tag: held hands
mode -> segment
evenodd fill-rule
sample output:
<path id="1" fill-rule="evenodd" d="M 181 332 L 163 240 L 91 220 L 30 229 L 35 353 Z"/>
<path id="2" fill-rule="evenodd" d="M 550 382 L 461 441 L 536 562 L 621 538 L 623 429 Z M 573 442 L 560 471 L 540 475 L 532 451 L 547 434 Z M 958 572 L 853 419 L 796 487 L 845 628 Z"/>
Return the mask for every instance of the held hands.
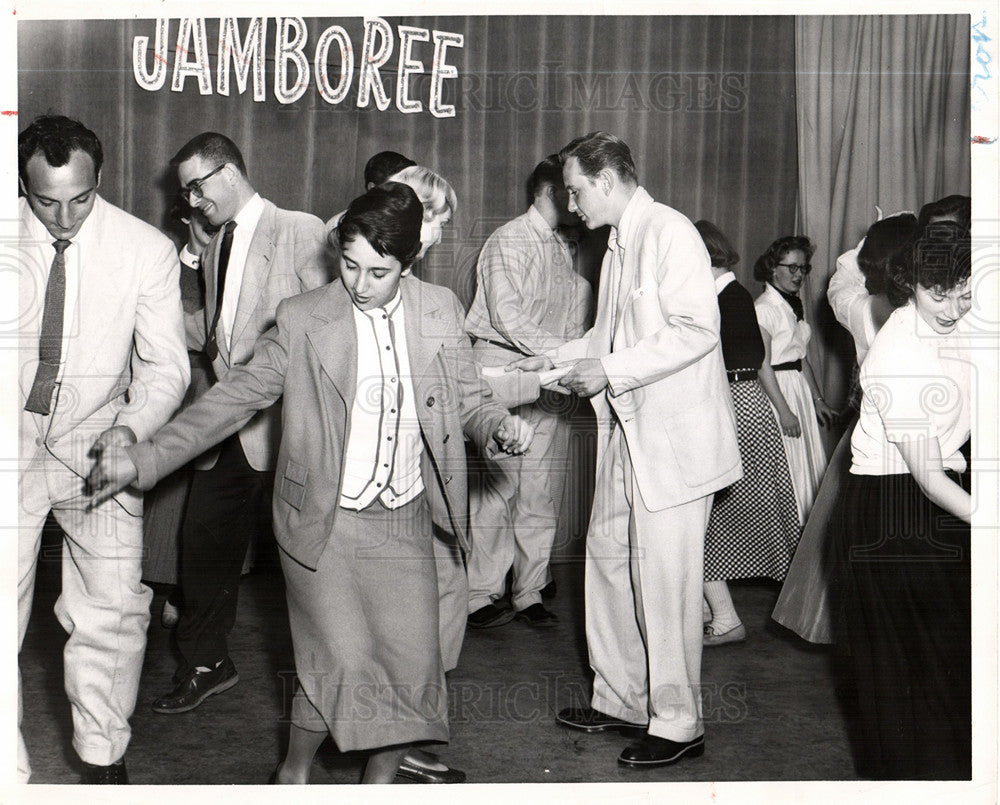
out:
<path id="1" fill-rule="evenodd" d="M 136 443 L 137 439 L 133 431 L 125 426 L 115 426 L 105 431 L 97 438 L 88 455 L 96 460 L 85 481 L 85 493 L 91 498 L 88 504 L 88 510 L 101 505 L 119 491 L 134 482 L 138 475 L 135 467 L 125 450 L 126 447 Z"/>
<path id="2" fill-rule="evenodd" d="M 782 432 L 785 436 L 797 438 L 801 436 L 801 427 L 798 418 L 787 408 L 784 412 L 779 412 L 779 424 Z"/>
<path id="3" fill-rule="evenodd" d="M 534 428 L 526 421 L 518 416 L 508 414 L 501 422 L 493 436 L 500 448 L 509 454 L 518 455 L 526 452 L 534 436 Z"/>
<path id="4" fill-rule="evenodd" d="M 560 385 L 581 397 L 591 397 L 604 389 L 608 384 L 608 379 L 602 364 L 599 359 L 590 358 L 578 361 L 559 381 Z"/>

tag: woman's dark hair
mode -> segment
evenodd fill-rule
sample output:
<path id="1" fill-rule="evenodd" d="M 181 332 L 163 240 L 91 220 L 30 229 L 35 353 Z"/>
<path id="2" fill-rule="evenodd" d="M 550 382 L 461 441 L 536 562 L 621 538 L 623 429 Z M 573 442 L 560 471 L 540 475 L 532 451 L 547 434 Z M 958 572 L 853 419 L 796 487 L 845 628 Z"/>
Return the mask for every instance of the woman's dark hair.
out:
<path id="1" fill-rule="evenodd" d="M 936 201 L 925 204 L 921 209 L 918 216 L 917 225 L 918 232 L 922 232 L 929 223 L 940 221 L 949 220 L 956 222 L 959 226 L 968 229 L 971 225 L 971 200 L 969 196 L 955 194 L 944 197 Z"/>
<path id="2" fill-rule="evenodd" d="M 911 213 L 903 213 L 883 219 L 872 224 L 857 255 L 857 263 L 866 280 L 866 288 L 872 296 L 886 291 L 889 283 L 888 273 L 893 262 L 900 260 L 904 252 L 909 250 L 914 240 L 917 228 L 917 218 Z"/>
<path id="3" fill-rule="evenodd" d="M 413 262 L 420 250 L 420 234 L 423 218 L 423 205 L 412 188 L 399 182 L 387 182 L 374 188 L 353 200 L 334 231 L 341 250 L 358 237 L 364 238 L 379 255 L 395 257 L 405 269 Z"/>
<path id="4" fill-rule="evenodd" d="M 951 221 L 941 221 L 928 224 L 911 246 L 903 251 L 899 259 L 890 266 L 889 282 L 887 290 L 891 302 L 899 307 L 913 296 L 916 284 L 928 289 L 948 291 L 968 280 L 971 274 L 971 246 L 969 229 Z"/>
<path id="5" fill-rule="evenodd" d="M 712 223 L 703 219 L 694 224 L 704 243 L 710 257 L 712 267 L 728 268 L 738 264 L 739 256 L 723 233 Z"/>
<path id="6" fill-rule="evenodd" d="M 78 121 L 61 115 L 44 115 L 37 118 L 24 130 L 19 134 L 18 145 L 18 166 L 20 179 L 28 188 L 27 164 L 36 153 L 41 152 L 49 165 L 53 167 L 62 167 L 68 163 L 74 151 L 80 150 L 89 155 L 93 162 L 95 177 L 100 173 L 103 162 L 103 149 L 95 133 Z"/>
<path id="7" fill-rule="evenodd" d="M 774 241 L 768 248 L 757 260 L 754 265 L 753 275 L 756 280 L 766 283 L 773 279 L 775 266 L 782 261 L 785 255 L 792 251 L 799 250 L 805 254 L 808 261 L 815 251 L 815 247 L 807 236 L 785 236 Z"/>

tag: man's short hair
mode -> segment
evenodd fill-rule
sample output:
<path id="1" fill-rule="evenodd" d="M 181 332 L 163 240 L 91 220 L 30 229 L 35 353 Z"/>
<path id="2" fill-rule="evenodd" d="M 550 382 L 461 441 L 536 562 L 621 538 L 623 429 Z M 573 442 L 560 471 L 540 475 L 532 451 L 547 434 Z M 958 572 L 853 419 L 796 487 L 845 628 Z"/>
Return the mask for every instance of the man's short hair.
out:
<path id="1" fill-rule="evenodd" d="M 563 165 L 570 157 L 576 157 L 582 173 L 593 180 L 601 170 L 608 169 L 613 170 L 621 179 L 630 183 L 638 183 L 635 165 L 629 148 L 621 139 L 611 134 L 598 131 L 574 139 L 559 152 L 559 159 Z"/>
<path id="2" fill-rule="evenodd" d="M 103 162 L 103 148 L 95 133 L 76 120 L 60 115 L 44 115 L 38 117 L 25 129 L 19 134 L 18 147 L 18 162 L 19 176 L 27 188 L 28 184 L 26 169 L 27 164 L 36 153 L 41 152 L 50 166 L 59 167 L 66 165 L 74 151 L 81 150 L 90 156 L 94 164 L 95 176 L 100 172 Z"/>
<path id="3" fill-rule="evenodd" d="M 533 170 L 527 182 L 528 200 L 532 200 L 542 193 L 543 188 L 550 185 L 560 190 L 563 186 L 562 169 L 558 154 L 553 154 L 541 161 Z"/>
<path id="4" fill-rule="evenodd" d="M 420 235 L 423 219 L 423 205 L 412 188 L 403 183 L 391 181 L 377 186 L 352 201 L 334 231 L 342 253 L 346 245 L 359 237 L 363 237 L 379 255 L 395 257 L 404 268 L 409 267 L 421 249 Z"/>
<path id="5" fill-rule="evenodd" d="M 376 154 L 369 159 L 364 168 L 364 178 L 365 186 L 382 184 L 394 174 L 408 167 L 418 164 L 405 156 L 394 151 L 387 150 Z"/>
<path id="6" fill-rule="evenodd" d="M 203 132 L 189 140 L 172 158 L 171 163 L 176 167 L 194 157 L 200 157 L 207 162 L 212 162 L 220 165 L 228 163 L 233 164 L 245 178 L 248 175 L 243 157 L 239 149 L 233 141 L 224 135 L 214 132 Z"/>

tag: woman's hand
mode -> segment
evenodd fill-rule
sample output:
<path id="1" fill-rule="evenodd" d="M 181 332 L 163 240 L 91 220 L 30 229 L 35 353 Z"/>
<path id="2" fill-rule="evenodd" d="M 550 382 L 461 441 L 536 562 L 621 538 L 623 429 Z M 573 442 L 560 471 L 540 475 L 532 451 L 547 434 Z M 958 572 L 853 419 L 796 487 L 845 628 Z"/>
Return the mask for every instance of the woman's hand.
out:
<path id="1" fill-rule="evenodd" d="M 801 436 L 801 427 L 798 418 L 789 409 L 784 412 L 779 412 L 779 423 L 782 432 L 785 436 L 797 438 Z"/>
<path id="2" fill-rule="evenodd" d="M 821 398 L 815 398 L 814 403 L 817 420 L 822 427 L 830 427 L 837 419 L 837 412 L 833 409 Z"/>
<path id="3" fill-rule="evenodd" d="M 554 365 L 551 359 L 543 355 L 526 357 L 512 362 L 506 365 L 505 370 L 508 372 L 518 370 L 529 372 L 536 372 L 553 369 Z"/>

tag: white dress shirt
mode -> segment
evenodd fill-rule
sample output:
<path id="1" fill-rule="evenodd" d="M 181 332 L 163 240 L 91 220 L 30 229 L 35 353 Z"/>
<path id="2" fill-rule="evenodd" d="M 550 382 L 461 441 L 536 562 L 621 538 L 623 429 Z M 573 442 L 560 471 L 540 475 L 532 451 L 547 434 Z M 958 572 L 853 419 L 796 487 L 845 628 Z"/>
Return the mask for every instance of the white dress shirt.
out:
<path id="1" fill-rule="evenodd" d="M 254 233 L 264 208 L 264 201 L 256 192 L 234 218 L 236 223 L 226 275 L 222 309 L 220 318 L 227 348 L 231 346 L 230 339 L 236 315 L 245 266 Z"/>
<path id="2" fill-rule="evenodd" d="M 91 232 L 92 228 L 91 217 L 88 216 L 64 253 L 66 285 L 64 303 L 60 367 L 55 382 L 61 384 L 68 351 L 78 332 L 78 313 L 79 291 L 83 267 L 88 255 L 88 245 L 92 240 Z M 34 214 L 25 198 L 20 198 L 22 226 L 28 237 L 21 236 L 19 247 L 24 259 L 30 259 L 34 264 L 31 270 L 23 275 L 22 282 L 29 276 L 39 278 L 36 291 L 40 298 L 44 297 L 51 268 L 56 252 L 53 244 L 56 240 Z M 32 377 L 21 379 L 30 385 Z M 41 332 L 41 320 L 37 324 Z"/>

